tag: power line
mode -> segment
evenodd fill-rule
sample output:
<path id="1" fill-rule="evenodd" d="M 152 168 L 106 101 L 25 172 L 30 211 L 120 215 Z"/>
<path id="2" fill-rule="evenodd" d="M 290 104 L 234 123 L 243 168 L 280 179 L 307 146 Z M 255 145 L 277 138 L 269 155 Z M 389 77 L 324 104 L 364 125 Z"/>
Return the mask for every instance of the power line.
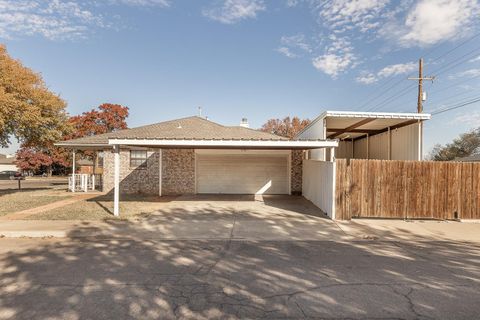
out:
<path id="1" fill-rule="evenodd" d="M 454 51 L 466 44 L 472 40 L 480 36 L 480 33 L 478 33 L 468 39 L 464 41 L 450 50 L 436 58 L 432 61 L 429 63 L 433 63 L 444 57 Z"/>
<path id="2" fill-rule="evenodd" d="M 442 113 L 460 108 L 476 103 L 476 102 L 480 102 L 480 97 L 476 97 L 476 98 L 467 102 L 461 103 L 461 104 L 448 107 L 439 110 L 431 113 L 433 115 L 437 115 Z"/>
<path id="3" fill-rule="evenodd" d="M 392 89 L 405 80 L 403 77 L 385 90 L 383 90 L 381 94 L 377 94 L 377 92 L 388 84 L 392 82 L 397 76 L 393 76 L 378 88 L 374 89 L 376 90 L 366 98 L 367 100 L 355 109 L 360 109 L 372 102 L 380 98 Z M 454 47 L 446 52 L 435 58 L 431 63 L 433 63 L 448 55 L 471 41 L 476 38 L 480 36 L 480 32 L 472 36 Z M 469 57 L 464 60 L 458 61 L 458 59 L 440 67 L 437 71 L 436 75 L 441 74 L 457 66 L 467 60 L 471 58 Z M 441 47 L 441 44 L 433 47 L 425 53 L 424 57 L 428 57 L 439 48 Z M 480 49 L 479 47 L 460 57 L 461 58 L 465 57 L 470 54 Z M 369 109 L 375 109 L 378 105 L 378 104 Z M 451 65 L 452 66 L 442 71 L 441 70 Z M 383 100 L 380 104 L 384 104 Z M 391 100 L 388 97 L 387 100 Z M 457 34 L 461 33 L 459 31 Z M 394 95 L 397 96 L 398 94 Z"/>

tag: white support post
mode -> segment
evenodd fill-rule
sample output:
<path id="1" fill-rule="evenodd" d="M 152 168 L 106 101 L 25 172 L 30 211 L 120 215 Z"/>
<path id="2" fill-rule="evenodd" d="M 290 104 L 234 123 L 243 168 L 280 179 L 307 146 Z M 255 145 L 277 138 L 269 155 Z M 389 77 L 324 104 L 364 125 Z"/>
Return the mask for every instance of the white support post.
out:
<path id="1" fill-rule="evenodd" d="M 120 149 L 119 145 L 114 145 L 113 149 L 114 155 L 114 216 L 119 216 L 119 196 L 120 174 Z"/>
<path id="2" fill-rule="evenodd" d="M 76 184 L 75 178 L 75 176 L 76 166 L 75 168 L 76 151 L 77 150 L 73 149 L 72 154 L 72 190 L 71 190 L 74 194 L 75 190 Z"/>
<path id="3" fill-rule="evenodd" d="M 91 177 L 91 184 L 92 182 L 91 190 L 94 191 L 95 189 L 95 175 L 94 173 Z"/>
<path id="4" fill-rule="evenodd" d="M 331 217 L 330 217 L 332 220 L 336 220 L 336 161 L 333 161 L 332 166 L 332 190 L 331 209 Z"/>
<path id="5" fill-rule="evenodd" d="M 388 160 L 391 160 L 392 156 L 391 155 L 392 152 L 391 151 L 392 148 L 391 147 L 392 140 L 391 137 L 391 129 L 392 128 L 388 127 Z"/>
<path id="6" fill-rule="evenodd" d="M 159 196 L 162 196 L 162 174 L 163 158 L 162 149 L 158 149 L 159 165 Z"/>
<path id="7" fill-rule="evenodd" d="M 333 146 L 331 149 L 330 147 L 330 151 L 329 154 L 330 158 L 329 160 L 330 162 L 334 162 L 335 160 L 335 149 Z"/>
<path id="8" fill-rule="evenodd" d="M 418 161 L 422 161 L 423 159 L 423 126 L 421 121 L 419 119 L 418 124 Z"/>
<path id="9" fill-rule="evenodd" d="M 367 132 L 366 141 L 367 145 L 366 147 L 367 155 L 367 159 L 369 159 L 369 135 Z"/>

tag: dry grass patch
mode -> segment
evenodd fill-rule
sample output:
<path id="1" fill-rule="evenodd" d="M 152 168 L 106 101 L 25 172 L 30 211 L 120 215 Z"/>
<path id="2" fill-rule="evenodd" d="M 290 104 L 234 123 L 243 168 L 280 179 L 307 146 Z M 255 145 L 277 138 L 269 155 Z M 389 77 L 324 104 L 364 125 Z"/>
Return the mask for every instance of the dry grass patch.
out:
<path id="1" fill-rule="evenodd" d="M 54 202 L 63 200 L 71 197 L 73 195 L 68 193 L 64 188 L 47 188 L 43 189 L 35 190 L 30 189 L 18 190 L 0 190 L 0 216 L 2 216 L 13 213 L 37 207 L 49 204 Z"/>
<path id="2" fill-rule="evenodd" d="M 45 212 L 29 216 L 24 219 L 31 220 L 94 220 L 117 219 L 123 219 L 148 216 L 149 214 L 162 208 L 168 200 L 157 196 L 141 195 L 126 195 L 121 196 L 120 207 L 120 217 L 118 218 L 113 216 L 113 200 L 112 196 L 101 196 L 86 200 L 79 201 L 72 204 Z"/>

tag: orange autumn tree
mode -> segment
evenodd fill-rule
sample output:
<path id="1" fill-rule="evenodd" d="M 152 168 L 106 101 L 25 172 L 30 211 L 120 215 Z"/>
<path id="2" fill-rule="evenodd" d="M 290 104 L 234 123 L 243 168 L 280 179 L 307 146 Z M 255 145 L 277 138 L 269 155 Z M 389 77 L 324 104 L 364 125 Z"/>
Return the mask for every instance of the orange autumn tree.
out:
<path id="1" fill-rule="evenodd" d="M 126 120 L 129 115 L 129 108 L 118 104 L 104 103 L 97 108 L 99 109 L 93 109 L 80 115 L 71 117 L 69 120 L 74 129 L 73 133 L 67 138 L 70 139 L 79 138 L 89 136 L 111 132 L 127 128 Z"/>
<path id="2" fill-rule="evenodd" d="M 118 104 L 104 103 L 97 108 L 83 113 L 81 115 L 73 116 L 68 119 L 68 124 L 70 128 L 69 133 L 64 135 L 64 140 L 72 139 L 106 133 L 127 128 L 126 120 L 129 114 L 129 108 Z M 65 168 L 71 166 L 71 155 L 66 149 L 54 146 L 52 141 L 49 145 L 41 147 L 29 144 L 23 144 L 21 148 L 17 153 L 17 164 L 21 169 L 35 172 L 44 168 L 49 175 L 54 167 L 56 171 L 65 172 Z M 85 156 L 89 157 L 92 155 L 86 152 Z"/>
<path id="3" fill-rule="evenodd" d="M 266 132 L 270 133 L 289 138 L 290 139 L 294 138 L 299 132 L 309 125 L 311 121 L 308 119 L 301 119 L 295 115 L 292 119 L 288 116 L 282 119 L 270 119 L 262 126 L 260 130 Z"/>

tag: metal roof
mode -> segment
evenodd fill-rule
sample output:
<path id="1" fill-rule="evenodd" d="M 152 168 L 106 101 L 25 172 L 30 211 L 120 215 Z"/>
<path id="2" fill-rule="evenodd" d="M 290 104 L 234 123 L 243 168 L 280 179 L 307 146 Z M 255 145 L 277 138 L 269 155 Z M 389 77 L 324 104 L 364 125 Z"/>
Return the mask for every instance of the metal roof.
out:
<path id="1" fill-rule="evenodd" d="M 197 116 L 167 121 L 149 125 L 103 134 L 71 140 L 63 141 L 56 143 L 57 146 L 72 147 L 104 147 L 109 145 L 109 139 L 153 139 L 176 140 L 250 140 L 255 141 L 259 140 L 272 141 L 283 141 L 288 139 L 280 136 L 265 132 L 248 128 L 237 126 L 225 126 Z"/>
<path id="2" fill-rule="evenodd" d="M 327 134 L 325 138 L 331 139 L 335 138 L 339 139 L 352 138 L 352 139 L 370 134 L 376 134 L 387 131 L 389 129 L 396 129 L 420 121 L 430 120 L 432 115 L 424 113 L 401 113 L 379 112 L 366 112 L 344 111 L 325 111 L 313 121 L 303 130 L 296 136 L 298 137 L 308 130 L 311 126 L 319 121 L 325 121 Z"/>

